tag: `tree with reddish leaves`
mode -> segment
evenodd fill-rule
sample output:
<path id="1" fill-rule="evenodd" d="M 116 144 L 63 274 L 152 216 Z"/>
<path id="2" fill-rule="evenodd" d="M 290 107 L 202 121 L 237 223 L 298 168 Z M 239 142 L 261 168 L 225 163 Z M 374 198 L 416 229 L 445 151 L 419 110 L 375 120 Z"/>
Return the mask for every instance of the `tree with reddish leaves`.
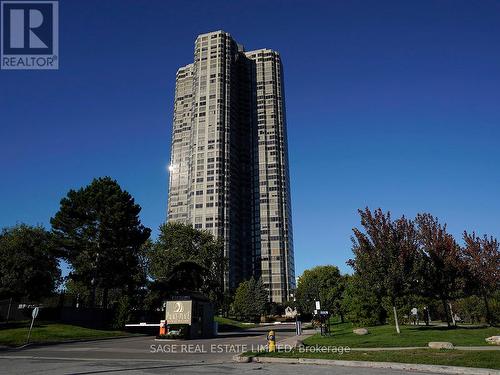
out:
<path id="1" fill-rule="evenodd" d="M 431 297 L 437 298 L 442 302 L 448 326 L 451 326 L 449 301 L 457 296 L 462 291 L 462 283 L 465 272 L 465 265 L 462 259 L 460 246 L 456 242 L 452 235 L 447 232 L 446 224 L 442 225 L 439 223 L 438 219 L 429 214 L 426 213 L 417 215 L 416 220 L 421 253 L 423 254 L 424 267 L 422 269 L 423 273 L 424 285 L 423 292 Z"/>
<path id="2" fill-rule="evenodd" d="M 419 258 L 417 233 L 413 222 L 403 217 L 393 221 L 389 212 L 385 215 L 381 209 L 377 209 L 373 213 L 366 207 L 365 210 L 358 210 L 361 218 L 361 224 L 364 228 L 364 232 L 354 227 L 353 247 L 354 259 L 349 260 L 348 263 L 367 286 L 371 287 L 378 296 L 388 297 L 393 308 L 396 330 L 400 334 L 396 305 L 399 298 L 405 296 L 416 282 L 419 276 L 418 270 L 420 262 Z"/>
<path id="3" fill-rule="evenodd" d="M 483 238 L 476 236 L 475 232 L 468 234 L 465 230 L 463 236 L 465 245 L 462 251 L 464 261 L 466 266 L 468 285 L 483 298 L 486 310 L 486 320 L 491 325 L 495 324 L 494 318 L 491 313 L 488 301 L 492 293 L 500 289 L 500 258 L 499 243 L 495 238 L 484 235 Z"/>

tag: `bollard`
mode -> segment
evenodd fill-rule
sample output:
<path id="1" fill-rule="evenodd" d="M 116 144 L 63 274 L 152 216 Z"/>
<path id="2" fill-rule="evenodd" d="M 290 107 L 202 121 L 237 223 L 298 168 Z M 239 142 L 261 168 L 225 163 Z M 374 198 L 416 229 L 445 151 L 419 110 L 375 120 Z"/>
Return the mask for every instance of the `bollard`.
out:
<path id="1" fill-rule="evenodd" d="M 268 351 L 271 352 L 275 352 L 276 350 L 276 344 L 275 333 L 272 329 L 271 332 L 270 330 L 267 337 L 268 343 Z"/>
<path id="2" fill-rule="evenodd" d="M 296 321 L 296 335 L 298 336 L 302 335 L 302 330 L 301 321 L 297 320 Z"/>

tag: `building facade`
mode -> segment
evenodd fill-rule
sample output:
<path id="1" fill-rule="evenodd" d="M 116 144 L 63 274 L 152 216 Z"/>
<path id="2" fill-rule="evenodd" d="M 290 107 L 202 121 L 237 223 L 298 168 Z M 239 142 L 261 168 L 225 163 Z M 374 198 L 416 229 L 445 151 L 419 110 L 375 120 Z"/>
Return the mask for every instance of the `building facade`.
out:
<path id="1" fill-rule="evenodd" d="M 198 36 L 195 43 L 194 62 L 177 70 L 171 153 L 167 220 L 184 222 L 224 240 L 224 252 L 230 263 L 225 279 L 226 289 L 234 289 L 242 281 L 251 277 L 262 278 L 271 301 L 282 302 L 288 299 L 295 288 L 294 259 L 287 143 L 282 64 L 278 52 L 266 49 L 245 52 L 228 33 L 218 31 Z"/>

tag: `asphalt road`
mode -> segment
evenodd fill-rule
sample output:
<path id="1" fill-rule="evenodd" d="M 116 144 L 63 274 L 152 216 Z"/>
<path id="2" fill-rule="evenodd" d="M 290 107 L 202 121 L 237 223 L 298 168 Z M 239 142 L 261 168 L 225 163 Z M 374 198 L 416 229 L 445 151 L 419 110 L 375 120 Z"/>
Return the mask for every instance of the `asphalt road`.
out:
<path id="1" fill-rule="evenodd" d="M 257 328 L 242 332 L 222 333 L 216 338 L 210 339 L 182 341 L 178 340 L 158 341 L 152 336 L 144 336 L 129 338 L 29 347 L 21 350 L 0 352 L 0 374 L 20 374 L 24 375 L 35 374 L 120 374 L 197 374 L 201 373 L 218 374 L 246 373 L 275 374 L 351 374 L 361 375 L 368 374 L 386 374 L 393 375 L 406 374 L 397 370 L 353 368 L 310 365 L 264 364 L 248 363 L 243 364 L 231 362 L 234 355 L 243 351 L 255 349 L 260 345 L 265 345 L 268 328 Z M 276 327 L 277 342 L 294 335 L 294 327 Z"/>

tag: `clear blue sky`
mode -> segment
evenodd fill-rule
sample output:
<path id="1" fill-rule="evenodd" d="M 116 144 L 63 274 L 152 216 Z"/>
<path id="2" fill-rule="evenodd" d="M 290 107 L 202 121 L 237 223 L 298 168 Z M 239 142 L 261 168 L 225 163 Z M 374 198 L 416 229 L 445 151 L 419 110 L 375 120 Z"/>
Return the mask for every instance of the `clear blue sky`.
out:
<path id="1" fill-rule="evenodd" d="M 448 223 L 450 231 L 459 236 L 464 229 L 500 236 L 500 2 L 492 0 L 378 1 L 82 1 L 60 1 L 60 69 L 56 71 L 0 71 L 0 227 L 23 222 L 48 226 L 50 217 L 57 211 L 59 202 L 69 189 L 88 184 L 93 177 L 108 175 L 116 179 L 142 206 L 141 220 L 155 233 L 165 218 L 167 190 L 167 165 L 169 158 L 175 73 L 179 66 L 192 62 L 196 34 L 222 29 L 230 33 L 249 50 L 266 47 L 280 51 L 284 62 L 297 274 L 314 265 L 330 263 L 348 271 L 345 261 L 350 257 L 352 227 L 359 225 L 356 209 L 368 206 L 411 216 L 422 211 L 429 211 Z"/>

